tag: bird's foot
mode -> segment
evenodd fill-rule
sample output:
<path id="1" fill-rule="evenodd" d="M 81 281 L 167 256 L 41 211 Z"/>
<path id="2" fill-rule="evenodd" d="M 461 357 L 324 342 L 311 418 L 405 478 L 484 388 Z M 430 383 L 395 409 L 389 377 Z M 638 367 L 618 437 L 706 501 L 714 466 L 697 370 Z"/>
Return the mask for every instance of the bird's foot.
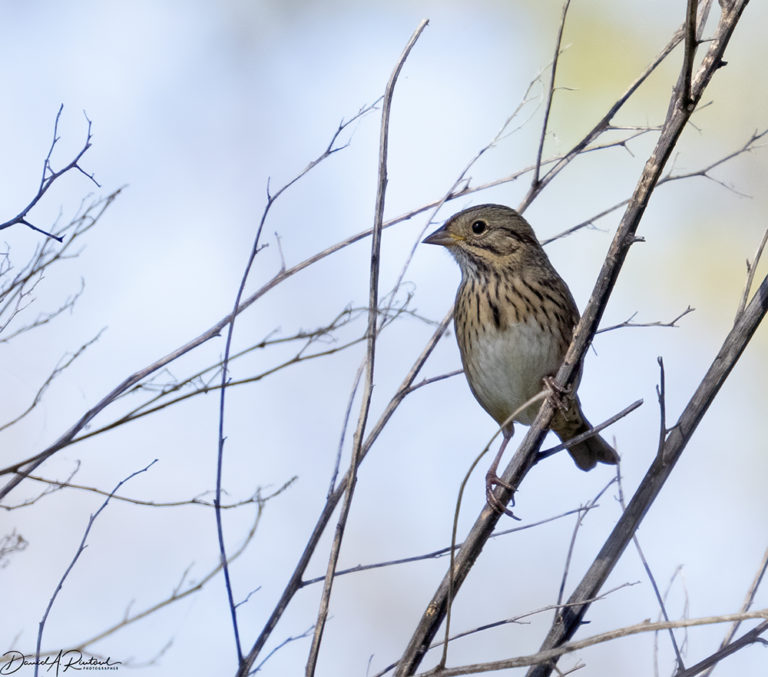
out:
<path id="1" fill-rule="evenodd" d="M 572 388 L 568 386 L 563 387 L 556 383 L 554 376 L 544 376 L 543 381 L 545 389 L 549 392 L 549 396 L 551 397 L 556 408 L 565 412 L 570 408 L 570 400 L 572 400 Z"/>
<path id="2" fill-rule="evenodd" d="M 496 473 L 494 469 L 488 471 L 485 478 L 486 486 L 486 498 L 490 507 L 498 513 L 507 515 L 518 521 L 520 520 L 510 509 L 506 507 L 499 498 L 495 495 L 494 490 L 495 486 L 500 486 L 514 492 L 514 487 L 503 481 Z M 511 494 L 509 501 L 514 507 L 514 498 Z"/>

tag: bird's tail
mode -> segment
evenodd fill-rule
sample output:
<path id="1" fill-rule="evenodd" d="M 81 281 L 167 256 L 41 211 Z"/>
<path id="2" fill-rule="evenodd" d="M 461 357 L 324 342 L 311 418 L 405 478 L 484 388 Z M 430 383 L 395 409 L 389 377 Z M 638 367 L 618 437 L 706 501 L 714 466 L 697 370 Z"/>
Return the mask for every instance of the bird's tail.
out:
<path id="1" fill-rule="evenodd" d="M 586 471 L 594 468 L 597 463 L 617 464 L 619 459 L 617 452 L 598 434 L 571 446 L 567 444 L 569 440 L 583 433 L 587 432 L 592 428 L 579 409 L 577 417 L 555 417 L 558 419 L 552 427 L 554 431 L 566 445 L 568 451 L 579 468 Z"/>

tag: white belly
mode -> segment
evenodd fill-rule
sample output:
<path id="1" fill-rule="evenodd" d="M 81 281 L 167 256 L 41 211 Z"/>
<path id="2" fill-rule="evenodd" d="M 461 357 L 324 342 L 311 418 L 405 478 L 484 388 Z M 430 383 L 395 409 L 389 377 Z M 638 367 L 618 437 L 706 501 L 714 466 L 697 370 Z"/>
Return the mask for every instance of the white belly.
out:
<path id="1" fill-rule="evenodd" d="M 526 401 L 541 391 L 543 387 L 542 381 L 545 376 L 554 374 L 560 365 L 562 357 L 558 343 L 550 333 L 543 331 L 534 321 L 511 325 L 500 331 L 493 327 L 488 327 L 477 337 L 471 358 L 462 351 L 465 368 L 471 388 L 481 404 L 500 424 Z M 514 420 L 527 424 L 532 423 L 541 405 L 540 400 L 516 415 Z"/>

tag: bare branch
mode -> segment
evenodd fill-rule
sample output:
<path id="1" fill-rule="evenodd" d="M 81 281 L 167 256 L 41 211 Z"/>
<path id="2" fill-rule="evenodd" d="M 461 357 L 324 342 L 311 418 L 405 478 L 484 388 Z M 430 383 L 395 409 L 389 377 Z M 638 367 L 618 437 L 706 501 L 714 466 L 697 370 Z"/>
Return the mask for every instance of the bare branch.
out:
<path id="1" fill-rule="evenodd" d="M 600 425 L 592 426 L 589 430 L 574 437 L 568 440 L 568 446 L 582 442 L 596 435 L 633 411 L 643 404 L 643 400 L 639 399 L 599 424 Z M 561 443 L 557 445 L 542 451 L 537 456 L 536 463 L 546 458 L 565 449 L 567 444 Z"/>
<path id="2" fill-rule="evenodd" d="M 0 332 L 5 331 L 11 324 L 34 300 L 33 293 L 42 280 L 44 275 L 60 262 L 76 258 L 80 252 L 73 250 L 87 232 L 98 223 L 103 214 L 123 189 L 119 189 L 105 197 L 88 203 L 84 200 L 77 212 L 67 225 L 53 231 L 57 238 L 64 242 L 62 246 L 54 245 L 54 240 L 47 239 L 37 246 L 33 254 L 26 263 L 11 277 L 12 265 L 9 253 L 5 252 L 0 260 Z M 1 338 L 0 342 L 6 342 L 19 335 L 47 323 L 63 312 L 73 307 L 82 291 L 81 285 L 81 291 L 72 296 L 57 310 L 51 313 L 41 313 L 37 319 Z"/>
<path id="3" fill-rule="evenodd" d="M 9 421 L 4 424 L 0 425 L 0 432 L 17 423 L 27 416 L 40 402 L 45 392 L 55 379 L 64 371 L 94 343 L 97 341 L 105 330 L 102 329 L 91 339 L 81 346 L 75 352 L 63 356 L 39 388 L 32 401 L 25 410 Z"/>
<path id="4" fill-rule="evenodd" d="M 39 314 L 37 318 L 31 323 L 21 327 L 13 332 L 0 338 L 0 343 L 6 343 L 23 333 L 33 330 L 50 322 L 62 314 L 67 311 L 72 311 L 75 305 L 84 291 L 85 287 L 84 280 L 81 279 L 80 289 L 76 292 L 68 297 L 57 309 Z M 23 308 L 18 306 L 11 319 Z M 0 332 L 8 325 L 0 326 Z M 41 278 L 34 282 L 35 287 Z"/>
<path id="5" fill-rule="evenodd" d="M 659 384 L 656 389 L 660 412 L 659 423 L 659 436 L 657 448 L 657 456 L 661 456 L 668 431 L 666 424 L 666 402 L 665 379 L 665 375 L 663 359 L 660 355 L 657 359 L 660 371 Z"/>
<path id="6" fill-rule="evenodd" d="M 263 660 L 258 663 L 252 673 L 258 673 L 266 663 L 274 654 L 285 646 L 295 641 L 309 637 L 312 633 L 314 626 L 309 626 L 307 629 L 298 635 L 290 636 L 283 640 L 266 655 Z"/>
<path id="7" fill-rule="evenodd" d="M 754 132 L 745 144 L 733 151 L 719 158 L 708 165 L 693 171 L 683 173 L 673 174 L 671 170 L 657 181 L 656 188 L 671 182 L 696 177 L 701 177 L 715 182 L 733 192 L 737 191 L 710 175 L 711 170 L 743 154 L 758 148 L 756 143 L 768 133 L 768 129 L 761 132 Z M 596 221 L 629 204 L 629 199 L 625 199 L 607 208 L 587 219 L 551 237 L 542 240 L 542 245 L 546 245 L 554 241 L 587 227 L 593 226 Z"/>
<path id="8" fill-rule="evenodd" d="M 617 476 L 613 478 L 595 495 L 591 501 L 584 506 L 585 510 L 577 514 L 567 552 L 556 603 L 557 608 L 562 608 L 565 589 L 573 553 L 578 533 L 589 511 L 598 504 L 598 502 L 603 495 L 617 480 L 619 473 L 617 467 Z"/>
<path id="9" fill-rule="evenodd" d="M 157 386 L 158 393 L 141 404 L 113 421 L 76 437 L 69 444 L 74 444 L 158 412 L 166 408 L 200 395 L 204 395 L 222 389 L 222 383 L 213 383 L 211 379 L 219 376 L 223 361 L 218 362 L 181 380 Z M 326 334 L 322 328 L 309 335 L 300 333 L 290 337 L 262 341 L 230 357 L 230 363 L 256 349 L 284 342 L 306 338 L 306 343 L 292 356 L 254 375 L 227 381 L 226 387 L 230 388 L 254 383 L 262 380 L 287 368 L 309 361 L 329 356 L 346 350 L 365 340 L 365 336 L 361 336 L 327 349 L 306 354 L 307 348 L 320 340 Z M 119 397 L 145 390 L 153 390 L 153 384 L 148 381 L 139 384 L 130 390 L 122 393 Z M 180 391 L 186 386 L 193 386 L 193 390 L 171 397 L 169 396 Z M 205 375 L 213 370 L 217 371 L 208 378 L 202 379 Z M 387 323 L 397 315 L 386 318 Z M 6 470 L 0 470 L 1 475 Z"/>
<path id="10" fill-rule="evenodd" d="M 230 317 L 226 323 L 227 331 L 222 367 L 219 406 L 218 441 L 215 501 L 214 499 L 218 541 L 225 584 L 235 640 L 238 662 L 242 666 L 244 658 L 240 639 L 236 608 L 233 595 L 224 538 L 221 509 L 220 511 L 225 436 L 224 431 L 226 388 L 229 377 L 229 362 L 236 319 L 239 311 L 249 275 L 256 257 L 261 249 L 260 240 L 267 218 L 274 203 L 285 191 L 305 176 L 315 167 L 344 146 L 337 146 L 337 140 L 344 129 L 374 108 L 374 105 L 363 107 L 349 121 L 340 123 L 324 152 L 312 161 L 299 173 L 285 184 L 276 193 L 271 194 L 267 183 L 267 203 L 262 213 L 247 263 L 235 299 Z"/>
<path id="11" fill-rule="evenodd" d="M 655 595 L 664 621 L 670 622 L 665 603 L 646 557 L 642 549 L 636 534 L 633 534 L 632 540 Z M 674 650 L 679 670 L 685 668 L 680 649 L 672 629 L 670 627 L 669 632 L 670 640 Z M 617 468 L 616 476 L 618 487 L 618 493 L 619 501 L 623 511 L 626 511 L 626 503 L 624 498 L 623 485 L 621 479 L 621 474 Z"/>
<path id="12" fill-rule="evenodd" d="M 684 671 L 675 673 L 674 677 L 693 677 L 701 673 L 702 670 L 709 668 L 709 671 L 724 658 L 749 645 L 758 642 L 764 646 L 768 645 L 768 642 L 759 636 L 768 630 L 768 621 L 764 621 L 737 640 L 734 641 L 714 654 Z M 737 620 L 733 622 L 737 625 L 740 621 Z"/>
<path id="13" fill-rule="evenodd" d="M 678 328 L 677 322 L 690 313 L 696 310 L 688 305 L 687 308 L 670 321 L 658 321 L 643 323 L 631 322 L 636 315 L 634 312 L 627 320 L 621 323 L 598 329 L 594 334 L 598 334 L 623 328 L 642 328 L 655 327 Z"/>
<path id="14" fill-rule="evenodd" d="M 101 187 L 92 174 L 86 173 L 78 163 L 91 146 L 92 136 L 92 121 L 84 114 L 87 124 L 87 133 L 85 143 L 74 159 L 58 171 L 53 170 L 51 160 L 54 149 L 60 138 L 58 134 L 58 128 L 63 108 L 62 103 L 55 118 L 53 139 L 47 155 L 44 161 L 41 179 L 36 194 L 26 206 L 14 217 L 0 224 L 0 230 L 19 224 L 24 225 L 62 243 L 61 236 L 47 232 L 32 224 L 27 218 L 30 211 L 40 200 L 56 180 L 71 170 L 75 169 L 87 177 L 98 187 Z"/>
<path id="15" fill-rule="evenodd" d="M 459 369 L 449 372 L 433 377 L 425 379 L 416 384 L 415 384 L 408 389 L 406 394 L 409 394 L 414 391 L 422 387 L 432 384 L 432 383 L 459 375 L 463 373 L 463 369 Z"/>
<path id="16" fill-rule="evenodd" d="M 364 371 L 365 365 L 363 361 L 359 366 L 355 374 L 344 414 L 342 427 L 333 467 L 326 497 L 326 501 L 331 497 L 335 488 L 341 466 L 341 462 L 344 445 L 354 402 Z M 324 575 L 321 580 L 325 579 Z"/>
<path id="17" fill-rule="evenodd" d="M 391 560 L 369 564 L 364 564 L 336 571 L 335 576 L 337 577 L 369 570 L 434 559 L 439 559 L 449 554 L 451 550 L 458 550 L 464 543 L 458 543 L 452 546 L 447 546 L 427 553 Z M 556 520 L 572 515 L 577 515 L 596 508 L 598 503 L 569 510 L 554 516 L 496 532 L 491 535 L 490 540 L 516 532 L 531 529 Z M 321 576 L 303 580 L 302 587 L 316 584 L 323 581 L 325 577 Z"/>
<path id="18" fill-rule="evenodd" d="M 24 500 L 14 505 L 0 505 L 0 507 L 9 512 L 13 510 L 22 509 L 35 504 L 45 497 L 62 490 L 66 484 L 72 480 L 79 470 L 80 466 L 80 462 L 76 461 L 66 480 L 60 483 L 44 483 L 44 487 L 40 493 Z M 110 492 L 104 492 L 103 496 L 109 496 Z"/>
<path id="19" fill-rule="evenodd" d="M 221 571 L 221 563 L 218 564 L 197 581 L 183 589 L 190 567 L 183 572 L 180 580 L 168 597 L 141 611 L 133 613 L 126 612 L 120 621 L 75 646 L 72 650 L 86 652 L 88 647 L 105 638 L 133 624 L 138 622 L 162 609 L 167 607 L 200 591 Z M 266 497 L 258 497 L 256 503 L 257 508 L 256 515 L 248 532 L 239 546 L 232 554 L 230 558 L 230 564 L 243 554 L 255 535 L 261 520 L 265 506 L 270 499 L 276 496 L 287 487 L 288 483 L 280 489 Z M 48 652 L 40 655 L 50 655 L 56 652 Z"/>
<path id="20" fill-rule="evenodd" d="M 156 508 L 179 507 L 192 505 L 210 508 L 214 507 L 214 502 L 205 500 L 201 497 L 212 492 L 207 492 L 191 499 L 179 501 L 149 501 L 123 496 L 115 495 L 95 487 L 81 485 L 66 481 L 54 480 L 32 475 L 27 475 L 27 479 L 39 482 L 58 489 L 67 488 L 111 497 L 113 501 L 120 501 L 137 505 Z M 262 491 L 261 487 L 249 498 L 219 506 L 225 510 L 237 508 L 266 501 L 281 493 L 296 481 L 297 476 L 293 476 L 276 490 L 265 497 L 261 495 Z M 26 501 L 20 505 L 8 506 L 0 506 L 6 510 L 12 510 L 28 506 L 32 502 Z"/>

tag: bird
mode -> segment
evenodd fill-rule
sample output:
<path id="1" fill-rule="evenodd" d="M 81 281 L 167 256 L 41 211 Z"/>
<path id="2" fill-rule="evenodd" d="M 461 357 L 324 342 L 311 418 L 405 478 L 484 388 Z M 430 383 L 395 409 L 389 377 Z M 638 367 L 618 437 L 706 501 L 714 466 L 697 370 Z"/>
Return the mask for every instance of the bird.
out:
<path id="1" fill-rule="evenodd" d="M 481 204 L 456 213 L 437 230 L 424 239 L 424 243 L 447 247 L 462 271 L 454 308 L 454 328 L 466 379 L 475 398 L 502 428 L 504 441 L 486 479 L 486 493 L 494 506 L 492 486 L 504 483 L 496 475 L 498 463 L 517 422 L 530 426 L 541 407 L 541 400 L 522 407 L 545 388 L 552 390 L 554 376 L 561 365 L 580 315 L 569 288 L 550 262 L 531 226 L 515 209 L 499 204 Z M 619 461 L 616 451 L 597 434 L 572 445 L 569 440 L 592 429 L 575 394 L 581 375 L 581 368 L 575 379 L 572 393 L 561 399 L 550 426 L 563 442 L 578 468 L 587 471 L 598 463 L 615 464 Z"/>

